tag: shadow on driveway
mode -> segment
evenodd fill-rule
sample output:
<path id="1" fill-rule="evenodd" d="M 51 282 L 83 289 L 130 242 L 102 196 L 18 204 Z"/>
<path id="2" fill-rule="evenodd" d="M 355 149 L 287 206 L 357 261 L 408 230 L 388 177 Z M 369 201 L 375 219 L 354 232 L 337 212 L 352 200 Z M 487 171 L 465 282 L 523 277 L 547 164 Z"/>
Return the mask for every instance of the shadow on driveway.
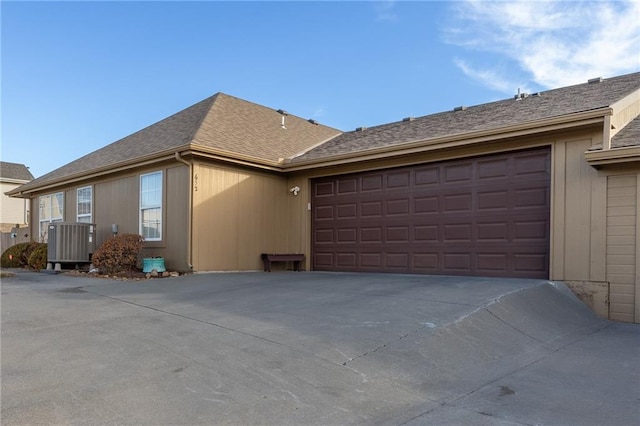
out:
<path id="1" fill-rule="evenodd" d="M 640 351 L 640 330 L 636 325 L 616 324 L 597 318 L 561 284 L 530 280 L 380 274 L 300 273 L 258 273 L 202 274 L 146 281 L 116 281 L 24 272 L 2 281 L 2 419 L 5 424 L 48 423 L 199 424 L 635 424 L 640 418 L 640 374 L 637 362 Z"/>

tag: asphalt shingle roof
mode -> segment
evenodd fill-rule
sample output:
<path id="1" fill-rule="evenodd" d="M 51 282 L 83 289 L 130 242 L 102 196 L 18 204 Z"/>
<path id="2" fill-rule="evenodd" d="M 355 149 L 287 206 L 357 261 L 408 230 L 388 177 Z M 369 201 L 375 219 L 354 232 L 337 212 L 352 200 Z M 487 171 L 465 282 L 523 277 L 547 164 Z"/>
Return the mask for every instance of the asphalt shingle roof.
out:
<path id="1" fill-rule="evenodd" d="M 491 130 L 542 119 L 550 118 L 607 107 L 640 87 L 640 72 L 607 79 L 594 83 L 588 83 L 546 91 L 517 100 L 513 98 L 471 107 L 457 111 L 444 112 L 416 118 L 411 121 L 403 121 L 367 128 L 362 131 L 347 132 L 293 159 L 292 163 L 308 160 L 322 159 L 338 155 L 356 153 L 374 149 L 479 131 Z"/>
<path id="2" fill-rule="evenodd" d="M 282 129 L 282 115 L 276 110 L 221 93 L 218 93 L 152 125 L 84 156 L 20 187 L 21 192 L 70 177 L 88 174 L 96 170 L 114 167 L 163 152 L 193 148 L 209 148 L 226 151 L 230 157 L 239 155 L 269 162 L 276 162 L 281 158 L 289 157 L 338 135 L 341 131 L 325 126 L 311 123 L 307 120 L 291 115 L 286 115 L 284 121 L 286 129 Z"/>
<path id="3" fill-rule="evenodd" d="M 625 147 L 634 146 L 640 145 L 640 116 L 637 117 L 629 123 L 615 135 L 612 139 L 612 147 L 617 148 Z"/>
<path id="4" fill-rule="evenodd" d="M 59 168 L 20 187 L 19 191 L 27 191 L 75 177 L 81 177 L 99 170 L 108 170 L 165 153 L 187 149 L 213 150 L 231 158 L 243 158 L 265 163 L 278 163 L 280 159 L 290 159 L 291 163 L 319 160 L 345 154 L 355 154 L 381 148 L 390 148 L 404 144 L 483 131 L 499 130 L 514 125 L 608 107 L 640 87 L 640 72 L 589 83 L 545 91 L 518 99 L 509 99 L 426 116 L 345 133 L 292 115 L 285 115 L 282 129 L 282 115 L 279 111 L 221 93 L 214 95 L 156 123 Z M 614 137 L 614 146 L 638 145 L 639 122 L 637 118 Z"/>
<path id="5" fill-rule="evenodd" d="M 25 165 L 23 164 L 7 162 L 0 162 L 0 178 L 19 180 L 30 181 L 34 179 L 34 177 Z"/>

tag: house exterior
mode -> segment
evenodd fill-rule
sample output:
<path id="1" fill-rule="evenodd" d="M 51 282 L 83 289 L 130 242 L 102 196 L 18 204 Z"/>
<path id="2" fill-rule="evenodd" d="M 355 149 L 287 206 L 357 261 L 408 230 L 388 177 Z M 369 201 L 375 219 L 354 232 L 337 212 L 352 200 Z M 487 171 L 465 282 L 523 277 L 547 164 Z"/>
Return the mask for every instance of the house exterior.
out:
<path id="1" fill-rule="evenodd" d="M 1 204 L 0 213 L 0 232 L 10 232 L 16 225 L 20 226 L 24 226 L 29 223 L 29 214 L 28 200 L 10 197 L 5 194 L 34 179 L 28 168 L 23 164 L 7 162 L 2 161 L 0 164 L 0 180 Z"/>
<path id="2" fill-rule="evenodd" d="M 640 322 L 640 105 L 640 72 L 502 100 L 345 132 L 221 93 L 11 191 L 10 195 L 31 200 L 32 234 L 44 237 L 47 222 L 55 220 L 96 222 L 98 244 L 111 236 L 112 223 L 122 232 L 142 233 L 147 255 L 164 257 L 168 268 L 186 271 L 261 270 L 260 253 L 305 253 L 307 270 L 439 274 L 553 279 L 563 281 L 588 300 L 600 314 L 619 321 Z"/>

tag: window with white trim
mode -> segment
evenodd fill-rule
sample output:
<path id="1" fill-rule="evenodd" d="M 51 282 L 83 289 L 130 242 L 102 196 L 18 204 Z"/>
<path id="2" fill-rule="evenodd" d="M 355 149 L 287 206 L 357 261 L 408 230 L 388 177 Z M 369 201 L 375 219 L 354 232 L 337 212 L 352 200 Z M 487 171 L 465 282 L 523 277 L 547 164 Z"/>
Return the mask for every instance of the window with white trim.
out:
<path id="1" fill-rule="evenodd" d="M 86 187 L 78 188 L 77 191 L 77 222 L 84 223 L 92 223 L 92 189 L 91 185 Z"/>
<path id="2" fill-rule="evenodd" d="M 163 175 L 161 171 L 140 175 L 140 234 L 148 241 L 158 241 L 162 240 L 162 215 Z"/>
<path id="3" fill-rule="evenodd" d="M 63 192 L 59 192 L 52 194 L 44 195 L 39 197 L 39 232 L 40 242 L 47 242 L 48 234 L 48 227 L 51 222 L 62 222 L 64 217 L 64 196 Z"/>

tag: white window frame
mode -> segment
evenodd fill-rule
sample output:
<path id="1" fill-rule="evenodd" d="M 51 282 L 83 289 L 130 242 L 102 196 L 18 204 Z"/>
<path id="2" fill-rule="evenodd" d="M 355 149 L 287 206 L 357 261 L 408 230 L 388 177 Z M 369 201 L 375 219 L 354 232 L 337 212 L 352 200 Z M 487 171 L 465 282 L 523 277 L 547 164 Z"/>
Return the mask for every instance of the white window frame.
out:
<path id="1" fill-rule="evenodd" d="M 76 221 L 80 223 L 92 223 L 93 205 L 93 187 L 91 185 L 83 187 L 77 188 L 76 195 Z M 89 209 L 89 213 L 80 213 L 80 195 L 81 191 L 86 191 L 84 190 L 89 190 L 89 198 L 88 203 Z M 88 218 L 88 220 L 83 220 L 84 218 Z M 87 203 L 84 200 L 83 203 Z"/>
<path id="2" fill-rule="evenodd" d="M 162 170 L 152 172 L 140 175 L 139 202 L 139 232 L 146 241 L 162 241 L 163 235 L 163 211 L 164 185 L 164 174 Z M 159 200 L 155 200 L 156 202 L 143 205 L 143 184 L 144 178 L 153 175 L 159 175 L 160 188 L 151 189 L 154 191 L 159 191 Z M 156 219 L 156 225 L 158 232 L 158 237 L 149 237 L 145 235 L 144 216 L 144 212 L 148 210 L 158 210 L 157 214 L 159 219 Z"/>
<path id="3" fill-rule="evenodd" d="M 40 242 L 47 242 L 48 234 L 48 227 L 50 223 L 57 222 L 62 222 L 64 219 L 64 209 L 65 203 L 64 196 L 64 192 L 58 192 L 50 194 L 43 195 L 38 198 L 38 204 L 39 202 L 38 211 Z M 58 199 L 57 205 L 59 209 L 54 209 L 54 204 L 52 201 L 53 197 Z M 46 205 L 47 211 L 44 210 Z"/>

